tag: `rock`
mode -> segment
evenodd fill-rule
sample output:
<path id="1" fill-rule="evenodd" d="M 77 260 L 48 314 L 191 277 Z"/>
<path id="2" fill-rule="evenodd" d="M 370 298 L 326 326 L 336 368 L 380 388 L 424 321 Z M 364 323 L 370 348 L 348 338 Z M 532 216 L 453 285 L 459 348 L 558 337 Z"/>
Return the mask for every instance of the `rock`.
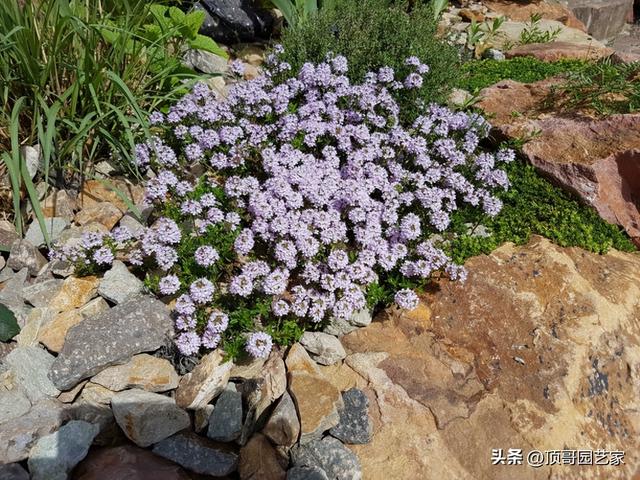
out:
<path id="1" fill-rule="evenodd" d="M 278 461 L 277 453 L 263 434 L 256 433 L 240 451 L 238 471 L 241 480 L 284 480 L 286 475 L 285 471 Z"/>
<path id="2" fill-rule="evenodd" d="M 237 57 L 249 64 L 258 67 L 264 63 L 265 49 L 262 45 L 253 45 L 249 44 L 244 46 L 237 51 Z"/>
<path id="3" fill-rule="evenodd" d="M 290 348 L 285 361 L 287 372 L 302 372 L 314 375 L 321 375 L 320 367 L 312 360 L 307 352 L 301 344 L 295 343 Z"/>
<path id="4" fill-rule="evenodd" d="M 497 49 L 491 48 L 490 48 L 482 52 L 482 58 L 486 58 L 501 61 L 505 60 L 505 54 L 501 51 Z"/>
<path id="5" fill-rule="evenodd" d="M 633 10 L 634 0 L 569 0 L 569 7 L 578 19 L 582 21 L 585 25 L 589 34 L 600 40 L 611 40 L 621 31 L 625 24 L 628 12 Z"/>
<path id="6" fill-rule="evenodd" d="M 135 236 L 139 235 L 143 232 L 145 228 L 143 224 L 138 221 L 132 214 L 127 214 L 122 217 L 118 226 L 125 227 Z"/>
<path id="7" fill-rule="evenodd" d="M 236 391 L 235 387 L 227 387 L 220 395 L 209 418 L 207 436 L 212 440 L 224 442 L 230 442 L 237 439 L 241 432 L 243 420 L 242 399 L 242 395 Z"/>
<path id="8" fill-rule="evenodd" d="M 9 246 L 13 245 L 16 240 L 20 240 L 21 237 L 17 233 L 15 227 L 12 223 L 6 220 L 0 220 L 0 245 Z"/>
<path id="9" fill-rule="evenodd" d="M 70 390 L 61 393 L 57 398 L 58 401 L 64 403 L 70 403 L 74 402 L 87 383 L 86 379 L 85 381 L 81 382 Z"/>
<path id="10" fill-rule="evenodd" d="M 0 465 L 0 477 L 4 480 L 30 480 L 29 475 L 25 469 L 17 463 L 12 463 L 10 464 Z"/>
<path id="11" fill-rule="evenodd" d="M 223 75 L 228 73 L 229 69 L 227 59 L 207 51 L 191 49 L 184 53 L 183 62 L 187 67 L 200 72 L 208 74 L 216 74 Z"/>
<path id="12" fill-rule="evenodd" d="M 106 272 L 100 282 L 98 288 L 98 294 L 104 298 L 116 304 L 122 303 L 131 298 L 141 293 L 144 287 L 143 282 L 130 272 L 125 264 L 119 260 L 115 260 L 111 269 Z"/>
<path id="13" fill-rule="evenodd" d="M 239 359 L 234 365 L 230 373 L 230 380 L 245 380 L 258 377 L 264 366 L 266 359 L 264 358 L 253 358 L 249 357 L 248 359 Z"/>
<path id="14" fill-rule="evenodd" d="M 63 285 L 63 281 L 59 279 L 50 279 L 25 287 L 22 291 L 22 293 L 24 300 L 35 307 L 43 308 L 48 307 L 52 300 L 59 292 Z"/>
<path id="15" fill-rule="evenodd" d="M 566 42 L 584 45 L 592 45 L 597 48 L 601 48 L 605 45 L 579 29 L 567 27 L 555 20 L 543 20 L 538 21 L 537 28 L 542 32 L 551 32 L 559 29 L 559 34 L 552 40 L 557 41 Z M 505 45 L 513 45 L 519 43 L 521 34 L 524 30 L 531 27 L 529 23 L 523 22 L 505 21 L 498 30 L 498 34 L 492 39 L 493 48 L 504 50 Z"/>
<path id="16" fill-rule="evenodd" d="M 44 219 L 45 230 L 49 238 L 49 242 L 53 243 L 59 238 L 61 234 L 70 224 L 69 220 L 61 217 L 52 217 Z M 38 221 L 34 220 L 29 227 L 24 238 L 35 246 L 42 246 L 46 244 L 46 241 L 42 230 Z"/>
<path id="17" fill-rule="evenodd" d="M 0 429 L 0 464 L 18 462 L 26 459 L 32 446 L 38 438 L 49 434 L 57 430 L 67 417 L 60 403 L 53 400 L 46 400 L 37 404 L 26 414 L 3 423 Z"/>
<path id="18" fill-rule="evenodd" d="M 178 387 L 179 377 L 169 361 L 146 354 L 134 355 L 131 360 L 126 364 L 109 367 L 98 374 L 91 379 L 92 382 L 99 384 L 113 391 L 120 391 L 129 388 L 137 388 L 152 392 L 161 392 L 174 389 Z"/>
<path id="19" fill-rule="evenodd" d="M 141 185 L 133 185 L 124 179 L 110 178 L 108 182 L 103 181 L 91 180 L 84 182 L 82 189 L 78 197 L 78 207 L 85 208 L 93 206 L 102 202 L 106 202 L 110 203 L 119 209 L 124 214 L 128 211 L 127 203 L 121 197 L 125 197 L 132 205 L 139 205 L 142 201 L 144 197 L 144 187 Z"/>
<path id="20" fill-rule="evenodd" d="M 106 448 L 91 451 L 85 459 L 74 470 L 73 480 L 192 480 L 192 476 L 188 475 L 181 467 L 144 449 L 130 445 L 125 445 L 116 447 Z"/>
<path id="21" fill-rule="evenodd" d="M 343 359 L 347 355 L 341 343 L 335 336 L 320 332 L 305 332 L 300 340 L 301 345 L 307 350 L 315 361 L 323 365 L 331 365 Z"/>
<path id="22" fill-rule="evenodd" d="M 48 306 L 52 309 L 59 311 L 66 311 L 81 307 L 96 296 L 99 283 L 99 279 L 92 276 L 79 278 L 75 277 L 66 278 L 63 282 L 62 286 L 57 295 L 52 298 Z"/>
<path id="23" fill-rule="evenodd" d="M 99 384 L 85 380 L 85 385 L 81 393 L 80 399 L 83 401 L 89 402 L 97 404 L 110 405 L 113 398 L 117 392 L 109 389 Z"/>
<path id="24" fill-rule="evenodd" d="M 22 158 L 25 164 L 27 170 L 32 180 L 38 172 L 40 168 L 41 160 L 41 150 L 39 145 L 34 146 L 22 146 L 20 150 Z"/>
<path id="25" fill-rule="evenodd" d="M 252 80 L 262 75 L 262 70 L 258 67 L 248 64 L 244 64 L 244 71 L 242 77 L 245 80 Z"/>
<path id="26" fill-rule="evenodd" d="M 166 343 L 173 331 L 172 321 L 164 304 L 149 297 L 139 297 L 126 302 L 98 315 L 88 318 L 68 330 L 63 348 L 52 367 L 50 377 L 59 389 L 68 390 L 84 379 L 95 375 L 108 366 L 125 363 L 135 354 L 156 350 Z"/>
<path id="27" fill-rule="evenodd" d="M 366 444 L 371 440 L 372 432 L 372 425 L 368 411 L 369 403 L 367 398 L 363 391 L 359 389 L 354 388 L 342 393 L 344 408 L 339 411 L 340 417 L 339 423 L 329 431 L 331 435 L 348 444 Z"/>
<path id="28" fill-rule="evenodd" d="M 70 406 L 69 413 L 72 419 L 84 421 L 98 426 L 99 432 L 92 443 L 97 446 L 108 446 L 128 442 L 128 440 L 116 422 L 112 410 L 109 405 L 99 404 L 81 399 Z"/>
<path id="29" fill-rule="evenodd" d="M 189 414 L 178 407 L 173 399 L 159 394 L 137 389 L 132 389 L 115 394 L 111 402 L 112 408 L 116 421 L 128 438 L 139 446 L 146 447 L 163 440 L 179 431 L 189 427 L 190 423 Z"/>
<path id="30" fill-rule="evenodd" d="M 183 376 L 176 391 L 176 401 L 179 406 L 183 408 L 192 409 L 200 408 L 207 404 L 222 392 L 228 381 L 233 362 L 223 362 L 223 355 L 218 349 L 203 357 L 198 365 L 189 373 Z"/>
<path id="31" fill-rule="evenodd" d="M 231 44 L 246 41 L 252 41 L 258 38 L 265 38 L 269 37 L 273 27 L 274 20 L 273 16 L 268 10 L 256 8 L 254 3 L 241 0 L 202 0 L 196 4 L 196 8 L 203 10 L 208 14 L 199 33 L 213 37 L 216 40 L 226 44 Z"/>
<path id="32" fill-rule="evenodd" d="M 608 57 L 615 52 L 608 47 L 585 44 L 579 44 L 568 42 L 555 41 L 546 43 L 534 43 L 516 46 L 505 52 L 506 58 L 525 57 L 533 57 L 546 62 L 554 62 L 563 59 L 588 60 L 593 61 Z"/>
<path id="33" fill-rule="evenodd" d="M 481 100 L 477 105 L 493 116 L 492 121 L 496 135 L 500 138 L 518 138 L 535 131 L 539 133 L 522 147 L 522 153 L 539 171 L 595 208 L 601 217 L 609 222 L 621 225 L 636 242 L 640 244 L 640 212 L 633 200 L 640 190 L 640 114 L 611 115 L 601 119 L 592 119 L 581 116 L 556 115 L 552 114 L 542 116 L 538 113 L 545 94 L 558 80 L 550 80 L 528 84 L 523 84 L 507 80 L 481 91 Z M 513 111 L 522 114 L 514 117 Z"/>
<path id="34" fill-rule="evenodd" d="M 111 230 L 120 220 L 123 216 L 122 211 L 110 202 L 101 202 L 84 208 L 77 213 L 74 218 L 74 221 L 81 226 L 93 223 L 98 223 L 106 227 L 107 230 Z"/>
<path id="35" fill-rule="evenodd" d="M 320 467 L 314 466 L 312 467 L 294 467 L 288 470 L 286 480 L 329 480 L 325 472 Z"/>
<path id="36" fill-rule="evenodd" d="M 47 375 L 54 361 L 54 357 L 41 348 L 24 346 L 26 347 L 19 347 L 11 351 L 4 360 L 5 365 L 7 365 L 15 375 L 16 380 L 20 385 L 31 402 L 34 404 L 43 399 L 50 397 L 57 397 L 60 392 L 52 382 Z"/>
<path id="37" fill-rule="evenodd" d="M 360 480 L 362 477 L 361 467 L 357 456 L 346 447 L 338 440 L 332 437 L 326 437 L 298 447 L 292 450 L 292 459 L 294 466 L 305 467 L 318 467 L 326 473 L 328 478 L 339 480 Z"/>
<path id="38" fill-rule="evenodd" d="M 289 447 L 297 442 L 300 432 L 300 422 L 298 418 L 295 405 L 290 395 L 286 391 L 276 405 L 262 433 L 268 437 L 275 445 Z"/>
<path id="39" fill-rule="evenodd" d="M 295 403 L 300 420 L 300 444 L 307 443 L 320 437 L 324 432 L 337 425 L 340 419 L 338 410 L 344 407 L 340 393 L 332 384 L 322 377 L 298 371 L 289 372 L 289 391 Z"/>
<path id="40" fill-rule="evenodd" d="M 20 332 L 14 339 L 17 342 L 19 346 L 38 346 L 38 339 L 41 329 L 55 317 L 55 311 L 48 308 L 33 308 L 29 313 L 25 323 Z"/>
<path id="41" fill-rule="evenodd" d="M 214 405 L 208 404 L 200 408 L 195 409 L 194 416 L 194 429 L 196 433 L 200 433 L 204 431 L 208 427 L 209 419 L 214 409 Z"/>
<path id="42" fill-rule="evenodd" d="M 50 350 L 57 353 L 61 351 L 63 347 L 66 335 L 70 328 L 76 325 L 85 319 L 99 314 L 108 310 L 109 306 L 104 299 L 99 297 L 92 300 L 80 308 L 62 312 L 56 315 L 51 321 L 44 323 L 38 334 L 38 341 L 45 345 Z"/>
<path id="43" fill-rule="evenodd" d="M 350 319 L 346 320 L 342 319 L 332 318 L 324 330 L 325 333 L 336 336 L 340 336 L 348 333 L 358 328 L 370 324 L 372 320 L 371 312 L 367 309 L 362 309 L 354 314 Z"/>
<path id="44" fill-rule="evenodd" d="M 32 480 L 66 480 L 71 470 L 87 455 L 90 445 L 99 430 L 98 426 L 83 421 L 73 420 L 63 426 L 58 431 L 39 439 L 31 450 L 29 457 L 28 464 Z"/>
<path id="45" fill-rule="evenodd" d="M 7 262 L 8 267 L 14 270 L 20 270 L 24 268 L 27 268 L 30 275 L 37 276 L 40 271 L 47 263 L 47 261 L 44 256 L 40 253 L 36 247 L 26 240 L 17 240 L 11 246 L 11 248 Z"/>
<path id="46" fill-rule="evenodd" d="M 521 22 L 529 22 L 532 15 L 540 15 L 542 19 L 557 21 L 569 27 L 586 32 L 586 27 L 574 14 L 568 7 L 559 3 L 543 1 L 525 2 L 527 3 L 501 0 L 484 0 L 484 4 L 492 11 L 506 17 L 511 20 Z"/>
<path id="47" fill-rule="evenodd" d="M 153 448 L 153 453 L 170 460 L 193 472 L 205 475 L 218 476 L 216 477 L 227 475 L 235 471 L 238 463 L 238 456 L 227 448 L 191 433 L 179 433 L 156 444 Z"/>
<path id="48" fill-rule="evenodd" d="M 27 413 L 31 407 L 31 403 L 15 377 L 15 374 L 10 370 L 0 373 L 0 425 L 4 423 Z"/>
<path id="49" fill-rule="evenodd" d="M 459 107 L 463 106 L 469 102 L 473 99 L 473 95 L 469 92 L 465 90 L 457 88 L 453 88 L 448 98 L 447 104 L 455 107 Z"/>
<path id="50" fill-rule="evenodd" d="M 474 11 L 468 8 L 463 8 L 459 10 L 458 15 L 466 22 L 470 22 L 474 21 L 480 23 L 481 23 L 485 20 L 485 16 L 480 12 Z"/>
<path id="51" fill-rule="evenodd" d="M 74 217 L 74 212 L 76 208 L 76 201 L 64 190 L 54 190 L 42 203 L 41 207 L 45 218 L 54 217 L 59 217 L 67 220 L 72 221 Z"/>

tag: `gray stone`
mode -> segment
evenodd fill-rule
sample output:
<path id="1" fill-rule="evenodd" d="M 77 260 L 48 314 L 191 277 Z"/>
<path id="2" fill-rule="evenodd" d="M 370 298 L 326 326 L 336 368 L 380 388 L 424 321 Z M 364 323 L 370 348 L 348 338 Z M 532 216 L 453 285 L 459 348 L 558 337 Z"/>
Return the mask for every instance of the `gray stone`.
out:
<path id="1" fill-rule="evenodd" d="M 229 449 L 223 449 L 223 447 L 208 440 L 191 433 L 179 433 L 153 446 L 153 453 L 170 460 L 193 472 L 205 475 L 218 476 L 228 475 L 236 470 L 238 462 L 238 455 Z"/>
<path id="2" fill-rule="evenodd" d="M 569 6 L 577 18 L 582 21 L 587 28 L 588 33 L 599 40 L 609 40 L 614 38 L 624 27 L 628 13 L 633 10 L 634 0 L 569 0 Z"/>
<path id="3" fill-rule="evenodd" d="M 31 403 L 25 393 L 16 380 L 15 375 L 9 370 L 2 373 L 0 377 L 0 425 L 5 422 L 18 417 L 27 413 L 31 407 Z"/>
<path id="4" fill-rule="evenodd" d="M 50 217 L 44 219 L 45 229 L 49 237 L 49 241 L 53 243 L 58 239 L 64 230 L 68 227 L 70 223 L 68 219 L 60 217 Z M 34 220 L 29 227 L 24 238 L 35 246 L 41 246 L 46 244 L 45 237 L 38 221 Z"/>
<path id="5" fill-rule="evenodd" d="M 29 480 L 29 475 L 25 469 L 18 463 L 10 463 L 12 464 L 0 465 L 0 478 L 3 480 Z"/>
<path id="6" fill-rule="evenodd" d="M 5 363 L 15 375 L 16 380 L 24 390 L 30 401 L 34 404 L 40 400 L 49 397 L 57 397 L 60 392 L 49 378 L 48 373 L 55 358 L 43 349 L 32 346 L 19 346 L 7 355 L 5 359 Z"/>
<path id="7" fill-rule="evenodd" d="M 329 480 L 325 472 L 321 468 L 316 466 L 310 467 L 294 467 L 288 470 L 286 480 Z"/>
<path id="8" fill-rule="evenodd" d="M 357 312 L 349 319 L 349 323 L 355 326 L 360 327 L 364 327 L 369 325 L 372 321 L 372 315 L 370 310 L 365 308 Z"/>
<path id="9" fill-rule="evenodd" d="M 2 271 L 6 265 L 6 261 L 3 256 L 0 256 L 0 271 Z"/>
<path id="10" fill-rule="evenodd" d="M 135 236 L 143 232 L 145 228 L 143 224 L 138 221 L 132 214 L 128 213 L 119 221 L 119 226 L 125 227 Z"/>
<path id="11" fill-rule="evenodd" d="M 357 456 L 337 439 L 329 436 L 320 439 L 292 449 L 292 455 L 293 465 L 297 467 L 318 467 L 326 473 L 328 478 L 338 480 L 360 480 L 362 477 L 361 466 Z"/>
<path id="12" fill-rule="evenodd" d="M 241 433 L 243 420 L 242 399 L 242 395 L 236 391 L 235 387 L 230 384 L 219 396 L 209 419 L 207 435 L 210 439 L 225 442 L 229 442 L 237 439 Z"/>
<path id="13" fill-rule="evenodd" d="M 100 282 L 98 289 L 98 294 L 104 298 L 116 304 L 120 304 L 135 296 L 143 292 L 143 282 L 130 272 L 124 263 L 118 260 L 115 260 L 111 269 L 106 272 Z"/>
<path id="14" fill-rule="evenodd" d="M 342 319 L 332 318 L 324 330 L 325 333 L 336 336 L 340 336 L 345 335 L 357 329 L 357 328 L 366 326 L 370 324 L 372 320 L 371 312 L 367 309 L 363 309 L 356 312 L 350 319 Z"/>
<path id="15" fill-rule="evenodd" d="M 27 268 L 22 268 L 8 279 L 7 280 L 2 290 L 0 290 L 0 303 L 2 303 L 6 306 L 22 306 L 24 303 L 24 298 L 23 291 L 25 287 L 25 283 L 29 275 Z"/>
<path id="16" fill-rule="evenodd" d="M 89 448 L 99 429 L 97 425 L 77 420 L 73 420 L 63 426 L 56 432 L 39 439 L 31 450 L 28 461 L 28 465 L 32 480 L 67 480 L 69 472 L 87 455 Z"/>
<path id="17" fill-rule="evenodd" d="M 10 247 L 15 241 L 20 239 L 21 237 L 18 235 L 14 225 L 10 222 L 6 220 L 0 220 L 0 244 L 6 247 Z"/>
<path id="18" fill-rule="evenodd" d="M 490 48 L 490 49 L 485 50 L 482 55 L 483 58 L 496 60 L 499 61 L 503 61 L 506 59 L 505 54 L 501 51 L 497 49 Z"/>
<path id="19" fill-rule="evenodd" d="M 283 446 L 292 446 L 298 439 L 300 432 L 300 423 L 294 402 L 288 392 L 285 392 L 276 405 L 271 415 L 262 432 L 276 445 Z"/>
<path id="20" fill-rule="evenodd" d="M 42 328 L 54 318 L 57 312 L 56 309 L 38 307 L 30 310 L 24 325 L 21 329 L 19 334 L 14 339 L 18 344 L 20 346 L 39 346 L 38 336 Z"/>
<path id="21" fill-rule="evenodd" d="M 63 280 L 59 279 L 49 279 L 29 286 L 24 288 L 22 293 L 24 300 L 35 307 L 47 307 L 52 299 L 56 296 L 62 287 Z"/>
<path id="22" fill-rule="evenodd" d="M 98 315 L 86 319 L 74 326 L 67 332 L 63 348 L 52 367 L 50 377 L 59 389 L 68 390 L 84 379 L 95 375 L 108 366 L 125 363 L 135 354 L 156 350 L 166 343 L 173 333 L 172 321 L 165 305 L 156 299 L 144 296 L 132 299 Z"/>
<path id="23" fill-rule="evenodd" d="M 20 270 L 24 268 L 27 268 L 30 275 L 37 276 L 38 272 L 48 263 L 44 256 L 40 253 L 36 247 L 26 240 L 18 240 L 12 244 L 7 264 L 8 267 L 14 270 Z"/>
<path id="24" fill-rule="evenodd" d="M 229 67 L 226 59 L 207 51 L 190 49 L 186 52 L 183 59 L 185 65 L 194 70 L 209 74 L 223 74 L 228 73 Z"/>
<path id="25" fill-rule="evenodd" d="M 168 360 L 147 354 L 136 355 L 126 364 L 108 367 L 90 380 L 93 382 L 99 384 L 113 391 L 120 391 L 130 388 L 137 388 L 153 392 L 162 392 L 175 389 L 178 385 L 179 377 L 173 366 Z"/>
<path id="26" fill-rule="evenodd" d="M 75 420 L 81 420 L 99 426 L 99 433 L 94 439 L 93 444 L 96 445 L 104 446 L 127 442 L 126 438 L 122 431 L 116 422 L 111 408 L 107 405 L 103 405 L 88 401 L 80 400 L 75 402 L 70 410 L 70 416 Z"/>
<path id="27" fill-rule="evenodd" d="M 179 431 L 189 427 L 191 422 L 188 413 L 177 406 L 172 398 L 159 394 L 136 389 L 120 392 L 113 396 L 111 404 L 116 421 L 128 438 L 139 446 L 146 447 L 163 440 Z"/>
<path id="28" fill-rule="evenodd" d="M 23 146 L 21 149 L 21 155 L 31 179 L 33 179 L 37 173 L 40 167 L 41 158 L 41 154 L 40 145 L 34 146 Z"/>
<path id="29" fill-rule="evenodd" d="M 45 400 L 32 407 L 30 411 L 26 414 L 3 423 L 0 429 L 0 464 L 18 462 L 26 459 L 32 446 L 38 438 L 56 431 L 68 417 L 61 403 L 53 400 Z"/>
<path id="30" fill-rule="evenodd" d="M 341 343 L 335 336 L 322 332 L 305 332 L 300 340 L 301 345 L 308 351 L 312 359 L 323 365 L 331 365 L 341 360 L 346 357 L 346 353 Z"/>
<path id="31" fill-rule="evenodd" d="M 372 423 L 368 413 L 368 408 L 369 404 L 368 399 L 362 390 L 355 388 L 342 393 L 344 408 L 339 411 L 340 419 L 339 424 L 330 429 L 329 433 L 343 442 L 349 444 L 366 444 L 371 440 L 372 432 Z"/>

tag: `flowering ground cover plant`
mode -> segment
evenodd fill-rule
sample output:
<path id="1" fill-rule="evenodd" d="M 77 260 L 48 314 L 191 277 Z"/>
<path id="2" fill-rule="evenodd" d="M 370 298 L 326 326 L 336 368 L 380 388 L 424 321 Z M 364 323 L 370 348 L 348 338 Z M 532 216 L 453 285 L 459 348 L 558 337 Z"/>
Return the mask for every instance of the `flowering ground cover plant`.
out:
<path id="1" fill-rule="evenodd" d="M 79 246 L 59 249 L 54 255 L 74 262 L 77 268 L 88 272 L 108 267 L 115 255 L 126 253 L 129 263 L 144 270 L 149 288 L 161 297 L 174 298 L 178 349 L 187 355 L 221 346 L 232 357 L 244 350 L 256 358 L 268 355 L 273 343 L 291 343 L 307 328 L 318 328 L 334 319 L 347 319 L 379 298 L 380 284 L 391 285 L 397 305 L 407 309 L 415 308 L 419 299 L 413 289 L 423 287 L 435 273 L 464 281 L 465 269 L 454 263 L 430 237 L 447 229 L 452 214 L 464 204 L 495 216 L 502 206 L 493 191 L 508 188 L 508 179 L 500 164 L 513 160 L 513 151 L 503 150 L 493 154 L 478 150 L 479 141 L 488 134 L 488 124 L 478 115 L 451 111 L 438 105 L 424 105 L 424 112 L 410 125 L 402 125 L 394 93 L 419 88 L 429 68 L 416 57 L 406 59 L 409 74 L 400 79 L 390 67 L 369 73 L 361 84 L 352 84 L 346 76 L 348 66 L 344 56 L 330 56 L 321 64 L 305 64 L 293 79 L 279 74 L 291 67 L 272 55 L 265 74 L 255 80 L 234 84 L 225 100 L 200 83 L 166 114 L 156 112 L 151 119 L 156 136 L 136 148 L 138 165 L 155 173 L 146 186 L 146 200 L 154 206 L 153 224 L 135 239 L 122 228 L 104 236 L 93 234 L 83 239 Z"/>

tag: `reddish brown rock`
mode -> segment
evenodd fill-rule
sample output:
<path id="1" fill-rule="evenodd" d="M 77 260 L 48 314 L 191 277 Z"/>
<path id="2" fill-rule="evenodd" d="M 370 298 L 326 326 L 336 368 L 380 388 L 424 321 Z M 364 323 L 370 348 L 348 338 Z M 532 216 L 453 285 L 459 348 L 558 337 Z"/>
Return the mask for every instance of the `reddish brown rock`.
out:
<path id="1" fill-rule="evenodd" d="M 76 468 L 72 476 L 73 480 L 161 480 L 192 480 L 193 477 L 178 465 L 141 448 L 129 445 L 105 448 L 93 450 L 88 455 Z"/>
<path id="2" fill-rule="evenodd" d="M 78 206 L 82 208 L 86 208 L 102 202 L 108 202 L 114 205 L 124 214 L 128 209 L 126 202 L 120 197 L 122 195 L 135 205 L 139 204 L 142 200 L 144 196 L 144 187 L 137 185 L 133 185 L 122 179 L 111 178 L 105 183 L 95 180 L 86 181 L 78 197 Z"/>
<path id="3" fill-rule="evenodd" d="M 569 8 L 558 3 L 550 3 L 545 1 L 533 2 L 527 2 L 503 0 L 487 0 L 482 3 L 491 10 L 514 21 L 529 22 L 532 15 L 539 15 L 544 19 L 558 21 L 567 26 L 573 28 L 586 32 L 587 29 L 583 22 L 576 17 Z"/>
<path id="4" fill-rule="evenodd" d="M 238 472 L 241 480 L 285 480 L 286 472 L 278 460 L 278 454 L 269 441 L 264 435 L 257 432 L 240 451 L 240 455 L 238 467 Z"/>
<path id="5" fill-rule="evenodd" d="M 122 211 L 113 204 L 109 202 L 101 202 L 85 207 L 75 215 L 75 222 L 82 226 L 95 223 L 98 223 L 110 230 L 119 222 L 123 215 Z"/>
<path id="6" fill-rule="evenodd" d="M 579 44 L 568 42 L 550 42 L 546 43 L 534 43 L 516 46 L 505 53 L 506 58 L 525 57 L 534 57 L 541 61 L 554 62 L 562 59 L 589 60 L 593 61 L 608 57 L 614 54 L 614 50 L 597 44 Z"/>
<path id="7" fill-rule="evenodd" d="M 625 114 L 613 115 L 603 118 L 592 118 L 576 115 L 558 115 L 545 112 L 543 105 L 544 99 L 552 85 L 559 81 L 554 79 L 530 84 L 524 84 L 508 80 L 483 90 L 478 105 L 489 114 L 497 137 L 511 139 L 531 137 L 522 148 L 522 152 L 536 168 L 564 188 L 576 194 L 586 203 L 594 207 L 605 221 L 620 224 L 639 246 L 640 244 L 640 114 Z"/>
<path id="8" fill-rule="evenodd" d="M 444 281 L 423 299 L 431 312 L 428 322 L 386 311 L 369 326 L 342 337 L 344 347 L 352 352 L 345 360 L 353 381 L 368 395 L 374 430 L 372 442 L 365 445 L 349 445 L 362 462 L 363 478 L 370 480 L 397 478 L 446 479 L 548 479 L 585 478 L 628 479 L 640 468 L 637 384 L 640 378 L 640 256 L 613 251 L 601 256 L 576 248 L 562 249 L 537 236 L 527 246 L 517 247 L 508 243 L 492 253 L 468 260 L 469 277 L 464 284 Z M 624 466 L 615 467 L 582 466 L 579 473 L 572 466 L 493 466 L 490 461 L 492 448 L 522 448 L 525 455 L 534 448 L 542 451 L 567 448 L 625 450 Z M 340 378 L 327 377 L 330 381 L 345 385 L 348 374 L 343 368 Z"/>

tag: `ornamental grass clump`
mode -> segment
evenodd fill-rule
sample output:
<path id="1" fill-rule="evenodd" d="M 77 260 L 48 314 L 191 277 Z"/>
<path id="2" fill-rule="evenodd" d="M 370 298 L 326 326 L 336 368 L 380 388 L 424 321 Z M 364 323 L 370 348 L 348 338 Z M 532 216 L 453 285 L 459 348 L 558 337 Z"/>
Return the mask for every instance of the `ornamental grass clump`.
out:
<path id="1" fill-rule="evenodd" d="M 412 289 L 425 285 L 434 274 L 445 274 L 453 280 L 465 280 L 465 269 L 454 263 L 430 237 L 447 229 L 452 213 L 465 205 L 495 216 L 502 206 L 493 191 L 508 188 L 507 176 L 499 164 L 513 160 L 512 151 L 479 152 L 478 142 L 487 135 L 488 125 L 481 117 L 431 105 L 410 125 L 401 125 L 396 93 L 420 87 L 429 69 L 415 56 L 406 60 L 410 73 L 401 79 L 385 68 L 368 73 L 362 83 L 352 84 L 346 75 L 348 64 L 343 56 L 329 56 L 324 63 L 303 65 L 296 76 L 275 82 L 276 75 L 291 66 L 272 56 L 266 74 L 254 80 L 233 85 L 225 99 L 201 83 L 165 114 L 155 113 L 151 119 L 156 136 L 136 148 L 138 165 L 154 173 L 146 188 L 146 200 L 154 206 L 153 222 L 133 243 L 125 236 L 119 239 L 107 234 L 102 246 L 89 241 L 90 248 L 68 247 L 57 253 L 63 258 L 73 255 L 83 269 L 98 268 L 97 248 L 106 248 L 145 270 L 149 287 L 160 296 L 174 298 L 178 348 L 184 355 L 222 346 L 229 355 L 237 355 L 243 349 L 255 357 L 267 356 L 273 345 L 291 342 L 306 328 L 319 328 L 335 319 L 346 320 L 367 306 L 367 294 L 387 278 L 396 278 L 395 302 L 402 308 L 415 308 L 419 299 Z M 126 254 L 118 250 L 121 245 L 127 246 Z"/>

